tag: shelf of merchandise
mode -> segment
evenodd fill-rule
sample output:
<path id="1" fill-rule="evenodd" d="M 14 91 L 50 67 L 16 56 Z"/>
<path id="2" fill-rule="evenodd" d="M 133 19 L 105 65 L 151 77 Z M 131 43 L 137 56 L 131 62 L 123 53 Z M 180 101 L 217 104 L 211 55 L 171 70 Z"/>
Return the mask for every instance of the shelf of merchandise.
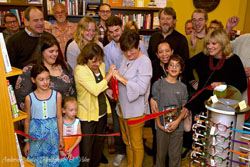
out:
<path id="1" fill-rule="evenodd" d="M 19 113 L 20 115 L 16 118 L 12 118 L 12 121 L 15 122 L 22 120 L 26 118 L 27 118 L 27 114 L 24 112 L 20 110 L 19 109 Z"/>
<path id="2" fill-rule="evenodd" d="M 28 116 L 23 112 L 21 110 L 20 115 L 18 118 L 13 119 L 11 109 L 10 102 L 7 85 L 6 82 L 7 77 L 18 75 L 22 73 L 22 70 L 19 70 L 15 68 L 14 67 L 12 72 L 8 73 L 5 72 L 4 65 L 1 48 L 0 49 L 0 93 L 1 91 L 0 102 L 1 113 L 0 122 L 0 133 L 1 131 L 0 146 L 1 150 L 0 155 L 0 166 L 4 166 L 19 167 L 20 165 L 19 161 L 15 135 L 14 126 L 14 122 L 24 119 L 24 118 Z M 25 167 L 34 167 L 35 165 L 23 157 Z"/>
<path id="3" fill-rule="evenodd" d="M 12 71 L 8 73 L 4 74 L 7 76 L 5 77 L 9 77 L 22 74 L 22 70 L 14 67 L 12 67 Z"/>

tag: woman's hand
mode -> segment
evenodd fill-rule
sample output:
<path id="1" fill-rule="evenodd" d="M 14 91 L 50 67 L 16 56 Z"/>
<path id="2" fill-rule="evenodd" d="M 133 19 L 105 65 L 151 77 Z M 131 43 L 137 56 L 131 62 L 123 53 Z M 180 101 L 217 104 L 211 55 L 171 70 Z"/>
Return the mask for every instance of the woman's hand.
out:
<path id="1" fill-rule="evenodd" d="M 152 98 L 150 98 L 150 105 L 152 113 L 158 113 L 159 111 L 157 102 Z"/>
<path id="2" fill-rule="evenodd" d="M 24 153 L 26 157 L 29 155 L 30 151 L 30 146 L 29 142 L 26 142 L 25 146 L 24 147 Z"/>
<path id="3" fill-rule="evenodd" d="M 218 86 L 221 85 L 226 84 L 222 82 L 214 82 L 212 83 L 211 84 L 211 85 L 213 89 Z"/>
<path id="4" fill-rule="evenodd" d="M 113 74 L 114 77 L 120 82 L 124 85 L 126 86 L 126 85 L 128 81 L 127 79 L 122 76 L 118 70 L 115 70 Z"/>
<path id="5" fill-rule="evenodd" d="M 115 70 L 116 70 L 116 66 L 115 65 L 111 65 L 109 68 L 109 70 L 105 77 L 105 81 L 106 79 L 108 83 L 109 82 L 111 78 L 112 77 Z"/>
<path id="6" fill-rule="evenodd" d="M 114 99 L 112 95 L 113 93 L 114 92 L 110 89 L 108 89 L 107 88 L 106 93 L 109 98 L 113 100 Z"/>

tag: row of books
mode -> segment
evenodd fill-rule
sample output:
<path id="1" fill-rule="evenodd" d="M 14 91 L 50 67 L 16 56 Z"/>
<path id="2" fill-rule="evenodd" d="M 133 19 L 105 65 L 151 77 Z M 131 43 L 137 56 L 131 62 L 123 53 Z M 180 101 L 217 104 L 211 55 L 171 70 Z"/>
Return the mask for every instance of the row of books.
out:
<path id="1" fill-rule="evenodd" d="M 68 15 L 76 15 L 74 16 L 83 15 L 96 15 L 97 13 L 98 7 L 100 4 L 100 0 L 47 0 L 47 6 L 48 14 L 51 15 L 53 14 L 52 10 L 54 5 L 58 3 L 60 3 L 64 4 L 68 12 Z"/>
<path id="2" fill-rule="evenodd" d="M 138 28 L 141 29 L 150 29 L 154 28 L 153 29 L 158 27 L 159 26 L 159 22 L 157 20 L 158 16 L 157 12 L 155 12 L 153 17 L 151 14 L 137 14 L 125 15 L 121 13 L 117 14 L 117 16 L 121 18 L 123 22 L 123 26 L 126 22 L 131 21 L 136 21 L 137 23 Z M 153 25 L 152 23 L 153 20 Z"/>
<path id="3" fill-rule="evenodd" d="M 7 85 L 9 96 L 10 102 L 12 113 L 13 118 L 15 118 L 19 116 L 20 115 L 16 99 L 13 87 L 7 79 Z M 12 69 L 9 58 L 6 46 L 3 35 L 3 33 L 0 33 L 0 46 L 3 58 L 4 65 L 5 69 L 6 74 L 7 73 L 12 71 Z"/>
<path id="4" fill-rule="evenodd" d="M 0 11 L 0 25 L 3 26 L 4 24 L 4 15 L 10 12 L 14 13 L 17 17 L 17 18 L 19 25 L 23 25 L 24 23 L 24 11 L 20 11 L 17 9 L 9 9 L 9 11 Z"/>

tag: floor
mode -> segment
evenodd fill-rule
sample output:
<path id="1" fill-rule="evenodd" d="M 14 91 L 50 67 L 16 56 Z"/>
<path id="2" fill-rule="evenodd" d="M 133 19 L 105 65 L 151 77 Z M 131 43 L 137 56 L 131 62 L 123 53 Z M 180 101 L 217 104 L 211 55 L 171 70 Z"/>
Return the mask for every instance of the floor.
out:
<path id="1" fill-rule="evenodd" d="M 151 128 L 147 127 L 145 127 L 144 130 L 144 134 L 145 144 L 147 147 L 151 148 L 152 144 L 152 133 Z M 100 167 L 113 167 L 112 163 L 114 158 L 115 158 L 116 154 L 109 154 L 108 151 L 107 144 L 105 144 L 105 148 L 104 153 L 107 158 L 109 162 L 108 164 L 101 164 Z M 152 167 L 153 165 L 153 160 L 152 156 L 150 156 L 146 153 L 145 152 L 144 159 L 144 167 Z M 186 157 L 181 163 L 181 167 L 189 167 L 189 157 Z M 128 160 L 124 159 L 120 167 L 127 167 L 127 161 Z"/>

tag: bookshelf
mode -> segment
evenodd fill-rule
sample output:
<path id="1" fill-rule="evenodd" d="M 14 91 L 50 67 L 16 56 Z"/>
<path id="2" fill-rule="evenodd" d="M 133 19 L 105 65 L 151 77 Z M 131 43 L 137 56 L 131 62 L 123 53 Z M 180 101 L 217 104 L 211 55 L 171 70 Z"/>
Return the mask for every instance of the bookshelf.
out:
<path id="1" fill-rule="evenodd" d="M 20 112 L 20 116 L 14 119 L 13 120 L 12 115 L 10 103 L 6 80 L 7 78 L 8 77 L 20 74 L 20 70 L 13 68 L 13 72 L 6 74 L 3 61 L 1 47 L 0 49 L 0 92 L 2 92 L 0 98 L 1 117 L 0 118 L 0 133 L 1 131 L 0 146 L 1 150 L 0 155 L 0 166 L 5 166 L 18 167 L 20 166 L 19 161 L 16 143 L 16 140 L 14 130 L 14 122 L 21 120 L 27 117 L 26 113 L 22 112 Z M 24 166 L 27 167 L 34 167 L 35 165 L 29 161 L 24 157 L 23 156 Z"/>
<path id="2" fill-rule="evenodd" d="M 140 16 L 144 17 L 147 15 L 150 15 L 150 24 L 148 28 L 145 28 L 145 17 L 141 22 L 142 27 L 140 29 L 140 34 L 143 35 L 150 35 L 154 32 L 158 31 L 158 29 L 153 29 L 153 27 L 154 17 L 157 16 L 158 18 L 158 13 L 161 8 L 151 7 L 119 7 L 113 6 L 112 8 L 111 6 L 112 15 L 116 15 L 120 16 L 122 20 L 127 20 L 123 18 L 127 16 L 131 17 L 128 19 L 130 20 L 134 19 L 133 18 L 133 14 L 134 16 L 135 14 L 136 20 L 133 20 L 138 22 L 137 19 L 137 15 L 142 15 Z M 132 19 L 131 18 L 132 16 Z"/>
<path id="3" fill-rule="evenodd" d="M 0 17 L 1 15 L 0 20 L 0 32 L 2 32 L 5 28 L 3 24 L 3 11 L 9 11 L 11 9 L 17 9 L 19 13 L 20 16 L 20 12 L 24 11 L 27 7 L 32 6 L 34 6 L 42 10 L 43 10 L 43 4 L 38 4 L 22 3 L 4 3 L 0 2 L 0 10 L 1 14 Z M 24 27 L 23 23 L 20 27 L 20 28 L 24 28 Z M 46 14 L 45 12 L 45 16 L 46 18 Z"/>
<path id="4" fill-rule="evenodd" d="M 140 29 L 140 34 L 143 35 L 150 35 L 154 32 L 158 31 L 158 29 L 153 29 L 154 16 L 155 17 L 156 16 L 158 17 L 157 11 L 158 13 L 161 8 L 153 7 L 130 7 L 116 6 L 112 6 L 111 9 L 112 15 L 119 15 L 123 17 L 130 16 L 130 19 L 131 21 L 134 14 L 136 18 L 139 14 L 140 15 L 141 25 L 143 25 Z M 79 9 L 83 6 L 81 5 L 83 0 L 78 0 L 79 5 L 78 6 L 79 15 L 68 15 L 68 19 L 69 21 L 77 23 L 81 18 L 85 16 L 85 13 L 82 13 L 83 9 Z M 44 12 L 47 12 L 48 20 L 55 20 L 54 16 L 51 13 L 51 9 L 52 7 L 51 2 L 55 3 L 56 0 L 50 0 L 48 1 L 44 0 L 44 8 L 45 6 Z M 150 22 L 147 28 L 143 28 L 145 27 L 145 19 L 146 15 L 150 15 L 150 19 L 147 20 Z M 96 21 L 99 21 L 99 17 L 96 10 L 96 15 L 90 17 L 94 17 Z M 85 0 L 86 4 L 84 5 L 87 5 L 87 1 L 88 2 L 92 0 Z M 137 18 L 133 21 L 137 21 L 138 20 Z M 123 20 L 126 20 L 122 18 L 120 18 Z M 102 2 L 103 0 L 99 1 Z M 66 7 L 67 9 L 67 4 Z"/>

